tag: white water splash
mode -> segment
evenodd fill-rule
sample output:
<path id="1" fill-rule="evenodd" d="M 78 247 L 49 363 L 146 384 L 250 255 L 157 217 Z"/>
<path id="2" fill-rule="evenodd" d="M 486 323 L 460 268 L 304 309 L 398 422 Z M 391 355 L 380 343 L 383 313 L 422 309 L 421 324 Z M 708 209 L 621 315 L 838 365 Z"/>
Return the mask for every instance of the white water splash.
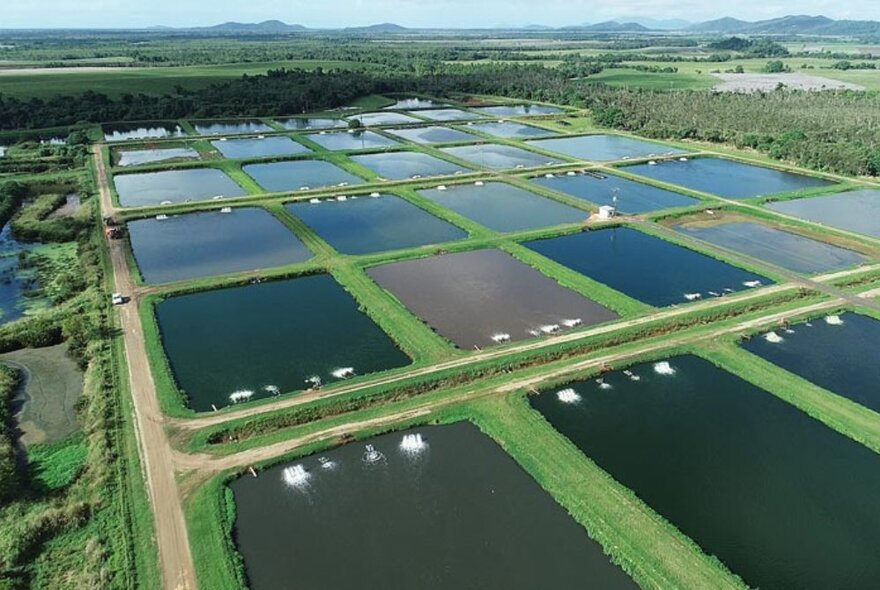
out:
<path id="1" fill-rule="evenodd" d="M 253 391 L 249 390 L 238 390 L 229 395 L 229 400 L 233 403 L 241 403 L 250 400 L 254 393 Z"/>
<path id="2" fill-rule="evenodd" d="M 573 388 L 567 388 L 562 390 L 558 391 L 556 395 L 560 402 L 568 404 L 574 404 L 580 402 L 582 398 Z"/>
<path id="3" fill-rule="evenodd" d="M 675 368 L 667 361 L 662 361 L 654 364 L 653 367 L 655 372 L 660 375 L 669 376 L 674 375 L 676 372 Z"/>
<path id="4" fill-rule="evenodd" d="M 350 367 L 345 367 L 334 370 L 331 374 L 334 378 L 341 379 L 346 379 L 354 376 L 355 374 L 354 368 Z"/>
<path id="5" fill-rule="evenodd" d="M 298 464 L 285 468 L 282 472 L 282 480 L 289 486 L 295 488 L 301 488 L 307 486 L 311 476 L 302 465 Z"/>
<path id="6" fill-rule="evenodd" d="M 274 385 L 268 385 L 264 387 L 264 391 L 270 395 L 277 396 L 281 394 L 280 388 L 278 386 Z"/>
<path id="7" fill-rule="evenodd" d="M 572 319 L 565 319 L 561 321 L 562 325 L 568 328 L 573 328 L 582 325 L 583 322 L 581 318 L 574 318 Z"/>
<path id="8" fill-rule="evenodd" d="M 426 450 L 428 445 L 420 433 L 415 433 L 413 434 L 408 434 L 404 435 L 399 447 L 404 454 L 411 456 L 415 456 L 420 454 Z"/>
<path id="9" fill-rule="evenodd" d="M 684 293 L 684 298 L 689 301 L 694 301 L 702 298 L 702 294 L 700 293 Z"/>
<path id="10" fill-rule="evenodd" d="M 503 343 L 510 342 L 511 338 L 510 334 L 504 333 L 497 333 L 490 336 L 494 343 Z"/>
<path id="11" fill-rule="evenodd" d="M 321 456 L 323 457 L 319 457 L 318 461 L 322 469 L 327 471 L 331 471 L 335 469 L 337 465 L 337 463 L 329 458 Z"/>
<path id="12" fill-rule="evenodd" d="M 611 384 L 608 383 L 603 380 L 605 379 L 600 378 L 595 380 L 600 389 L 605 390 L 611 389 L 612 388 Z"/>
<path id="13" fill-rule="evenodd" d="M 365 446 L 365 452 L 363 458 L 364 463 L 371 465 L 384 461 L 385 457 L 383 453 L 375 448 L 373 445 L 369 444 Z"/>
<path id="14" fill-rule="evenodd" d="M 825 318 L 825 322 L 829 325 L 835 326 L 839 326 L 844 324 L 844 320 L 837 315 L 830 315 Z"/>
<path id="15" fill-rule="evenodd" d="M 746 281 L 742 283 L 745 286 L 749 288 L 754 288 L 758 287 L 762 285 L 762 282 L 759 280 L 749 280 L 751 281 Z"/>
<path id="16" fill-rule="evenodd" d="M 764 335 L 765 340 L 770 343 L 777 344 L 783 342 L 784 340 L 780 335 L 773 331 L 771 331 Z"/>

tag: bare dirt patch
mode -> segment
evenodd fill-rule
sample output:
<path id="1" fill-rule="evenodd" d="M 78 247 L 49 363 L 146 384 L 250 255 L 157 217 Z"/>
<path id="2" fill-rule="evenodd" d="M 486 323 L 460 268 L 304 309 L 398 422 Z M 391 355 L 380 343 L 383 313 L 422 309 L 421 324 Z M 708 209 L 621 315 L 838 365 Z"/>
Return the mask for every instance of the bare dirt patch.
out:
<path id="1" fill-rule="evenodd" d="M 839 81 L 823 77 L 798 73 L 778 73 L 770 74 L 750 73 L 736 74 L 721 73 L 713 75 L 723 81 L 715 86 L 713 90 L 727 92 L 758 92 L 775 90 L 780 83 L 785 85 L 788 89 L 799 90 L 838 90 L 842 89 L 855 90 L 866 90 L 863 86 Z"/>

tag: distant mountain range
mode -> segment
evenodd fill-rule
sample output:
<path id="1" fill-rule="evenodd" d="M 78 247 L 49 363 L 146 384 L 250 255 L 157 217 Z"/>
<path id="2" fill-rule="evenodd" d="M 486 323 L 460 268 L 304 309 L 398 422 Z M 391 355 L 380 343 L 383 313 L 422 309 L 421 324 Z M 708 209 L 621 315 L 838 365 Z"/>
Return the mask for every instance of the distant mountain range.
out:
<path id="1" fill-rule="evenodd" d="M 804 35 L 829 36 L 880 35 L 880 21 L 836 20 L 823 16 L 790 15 L 779 18 L 751 22 L 729 17 L 694 24 L 680 19 L 655 19 L 647 17 L 625 17 L 598 23 L 591 23 L 557 28 L 536 24 L 520 27 L 500 27 L 505 28 L 538 31 L 569 30 L 611 33 L 630 33 L 680 31 L 694 33 L 703 33 L 757 35 Z M 211 32 L 225 34 L 285 34 L 317 30 L 298 24 L 288 24 L 278 20 L 268 20 L 260 23 L 228 22 L 214 26 L 173 29 L 169 27 L 153 27 L 152 30 L 178 30 Z M 413 30 L 393 23 L 383 23 L 369 26 L 353 27 L 338 30 L 363 33 L 400 33 Z"/>

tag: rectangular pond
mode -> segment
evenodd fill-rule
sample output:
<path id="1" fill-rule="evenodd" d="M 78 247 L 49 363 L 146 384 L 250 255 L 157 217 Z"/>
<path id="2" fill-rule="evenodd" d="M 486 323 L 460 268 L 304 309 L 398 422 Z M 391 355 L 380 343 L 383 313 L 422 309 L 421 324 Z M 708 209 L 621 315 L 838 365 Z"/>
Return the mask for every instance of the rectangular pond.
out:
<path id="1" fill-rule="evenodd" d="M 717 296 L 773 282 L 766 278 L 708 256 L 631 228 L 622 227 L 582 232 L 555 238 L 525 242 L 525 246 L 557 262 L 644 303 L 655 306 L 664 306 Z"/>
<path id="2" fill-rule="evenodd" d="M 180 125 L 172 123 L 136 123 L 134 124 L 121 124 L 104 127 L 104 136 L 106 141 L 110 142 L 114 142 L 145 139 L 158 139 L 170 137 L 182 137 L 188 135 Z"/>
<path id="3" fill-rule="evenodd" d="M 831 316 L 797 324 L 787 329 L 756 337 L 742 343 L 743 348 L 813 383 L 880 413 L 880 364 L 876 363 L 880 355 L 880 321 L 860 314 L 847 313 L 839 316 Z"/>
<path id="4" fill-rule="evenodd" d="M 408 248 L 463 239 L 467 236 L 466 232 L 440 219 L 399 197 L 391 195 L 383 195 L 378 197 L 348 197 L 345 201 L 327 200 L 317 203 L 303 202 L 286 204 L 287 210 L 304 221 L 323 239 L 340 252 L 347 254 L 363 254 L 381 251 Z"/>
<path id="5" fill-rule="evenodd" d="M 576 326 L 602 323 L 618 318 L 614 312 L 562 286 L 526 264 L 499 250 L 477 250 L 393 263 L 369 268 L 367 272 L 378 284 L 392 293 L 412 312 L 461 349 L 471 349 L 558 332 Z"/>
<path id="6" fill-rule="evenodd" d="M 359 120 L 363 126 L 367 127 L 385 125 L 389 125 L 408 124 L 421 122 L 421 119 L 400 113 L 394 112 L 375 112 L 371 113 L 366 113 L 353 116 L 346 118 L 349 120 Z"/>
<path id="7" fill-rule="evenodd" d="M 687 160 L 683 162 L 677 160 L 661 162 L 655 165 L 645 164 L 630 166 L 623 169 L 628 172 L 690 189 L 733 199 L 742 199 L 833 185 L 830 181 L 803 175 L 747 164 L 725 159 L 708 157 Z"/>
<path id="8" fill-rule="evenodd" d="M 351 375 L 361 375 L 407 365 L 411 361 L 395 344 L 359 307 L 358 303 L 329 274 L 196 293 L 169 298 L 159 303 L 155 311 L 164 347 L 174 376 L 190 407 L 198 411 L 211 411 L 212 404 L 218 407 L 307 388 L 317 380 L 324 383 L 337 381 Z"/>
<path id="9" fill-rule="evenodd" d="M 860 190 L 830 195 L 770 203 L 764 206 L 778 212 L 844 230 L 880 238 L 880 190 Z"/>
<path id="10" fill-rule="evenodd" d="M 269 136 L 271 137 L 224 140 L 216 140 L 211 142 L 214 147 L 219 150 L 224 157 L 234 159 L 254 158 L 311 153 L 311 150 L 287 137 L 283 136 Z"/>
<path id="11" fill-rule="evenodd" d="M 120 203 L 124 207 L 136 207 L 183 203 L 183 202 L 209 200 L 219 196 L 226 198 L 244 196 L 247 192 L 220 170 L 207 168 L 183 169 L 145 173 L 123 174 L 113 176 Z"/>
<path id="12" fill-rule="evenodd" d="M 450 108 L 446 108 L 442 109 L 431 109 L 418 111 L 418 115 L 432 120 L 441 121 L 450 121 L 469 120 L 481 118 L 479 115 L 458 109 Z"/>
<path id="13" fill-rule="evenodd" d="M 488 144 L 480 144 L 478 145 L 441 148 L 442 151 L 450 155 L 473 163 L 481 167 L 496 169 L 508 169 L 538 167 L 561 163 L 549 157 L 506 145 Z"/>
<path id="14" fill-rule="evenodd" d="M 661 154 L 680 154 L 684 152 L 671 146 L 617 135 L 588 135 L 584 136 L 557 138 L 532 141 L 530 145 L 540 149 L 565 155 L 582 160 L 597 161 L 609 161 L 634 158 L 650 157 Z"/>
<path id="15" fill-rule="evenodd" d="M 121 167 L 137 166 L 151 163 L 172 161 L 177 160 L 196 160 L 200 159 L 200 155 L 195 149 L 186 147 L 176 148 L 146 149 L 140 150 L 126 150 L 117 152 L 116 155 L 118 161 L 117 165 Z"/>
<path id="16" fill-rule="evenodd" d="M 470 184 L 450 186 L 442 190 L 435 189 L 419 191 L 421 195 L 437 203 L 496 231 L 510 232 L 584 221 L 588 213 L 508 184 L 497 182 L 490 182 L 483 185 Z"/>
<path id="17" fill-rule="evenodd" d="M 618 211 L 625 214 L 636 214 L 677 207 L 683 207 L 699 204 L 699 200 L 680 194 L 616 176 L 593 172 L 559 174 L 549 177 L 538 177 L 531 179 L 532 183 L 599 205 L 614 205 L 614 196 L 617 196 L 616 206 Z"/>
<path id="18" fill-rule="evenodd" d="M 700 358 L 682 355 L 657 364 L 643 364 L 604 376 L 600 381 L 582 381 L 533 397 L 532 404 L 546 419 L 597 464 L 685 534 L 692 538 L 708 555 L 715 555 L 752 588 L 803 589 L 856 589 L 873 587 L 880 576 L 877 548 L 880 544 L 880 455 L 821 424 L 789 404 Z"/>
<path id="19" fill-rule="evenodd" d="M 405 110 L 424 109 L 439 108 L 448 106 L 447 104 L 435 101 L 431 99 L 417 98 L 404 98 L 398 100 L 393 104 L 387 107 L 383 107 L 387 110 Z"/>
<path id="20" fill-rule="evenodd" d="M 423 177 L 452 175 L 471 171 L 461 166 L 423 153 L 413 152 L 386 152 L 381 153 L 349 157 L 352 161 L 371 170 L 384 179 L 398 180 Z"/>
<path id="21" fill-rule="evenodd" d="M 468 124 L 468 128 L 496 137 L 511 139 L 519 139 L 552 136 L 556 134 L 555 132 L 519 123 L 503 121 L 498 122 L 476 123 Z"/>
<path id="22" fill-rule="evenodd" d="M 703 224 L 698 223 L 679 225 L 675 227 L 676 231 L 705 241 L 782 267 L 795 272 L 804 273 L 814 273 L 827 272 L 857 265 L 866 261 L 867 257 L 851 250 L 816 240 L 759 223 L 746 221 Z"/>
<path id="23" fill-rule="evenodd" d="M 331 163 L 319 160 L 298 160 L 246 165 L 242 169 L 268 192 L 284 192 L 313 189 L 335 186 L 344 186 L 364 183 L 363 179 L 348 172 Z"/>
<path id="24" fill-rule="evenodd" d="M 273 267 L 302 262 L 312 257 L 311 252 L 277 219 L 265 210 L 257 208 L 236 208 L 229 212 L 207 212 L 170 216 L 166 219 L 142 219 L 129 222 L 127 226 L 133 254 L 145 282 L 151 284 L 193 279 Z"/>
<path id="25" fill-rule="evenodd" d="M 511 590 L 597 588 L 613 590 L 638 588 L 571 517 L 495 443 L 470 424 L 458 423 L 446 426 L 429 426 L 380 436 L 270 468 L 255 478 L 246 475 L 230 483 L 235 503 L 234 539 L 244 562 L 249 588 L 256 590 L 288 587 L 294 575 L 296 589 L 311 590 L 334 588 L 410 588 L 422 590 L 443 590 L 453 588 L 494 588 Z"/>
<path id="26" fill-rule="evenodd" d="M 253 133 L 264 133 L 274 131 L 272 127 L 260 121 L 253 120 L 251 121 L 211 121 L 193 122 L 193 127 L 199 135 L 225 135 Z"/>
<path id="27" fill-rule="evenodd" d="M 341 119 L 327 118 L 296 117 L 285 119 L 276 119 L 274 122 L 289 130 L 300 130 L 323 129 L 347 127 L 347 122 Z"/>
<path id="28" fill-rule="evenodd" d="M 472 109 L 490 116 L 513 117 L 546 115 L 562 113 L 563 109 L 555 107 L 531 104 L 533 105 L 506 105 L 494 106 L 476 107 Z"/>
<path id="29" fill-rule="evenodd" d="M 372 131 L 347 131 L 340 132 L 311 134 L 304 136 L 308 139 L 316 143 L 327 150 L 334 151 L 373 149 L 396 146 L 400 143 Z"/>
<path id="30" fill-rule="evenodd" d="M 440 126 L 429 126 L 427 127 L 405 128 L 389 130 L 389 133 L 417 143 L 426 144 L 432 144 L 476 141 L 481 139 L 473 135 L 458 130 Z"/>

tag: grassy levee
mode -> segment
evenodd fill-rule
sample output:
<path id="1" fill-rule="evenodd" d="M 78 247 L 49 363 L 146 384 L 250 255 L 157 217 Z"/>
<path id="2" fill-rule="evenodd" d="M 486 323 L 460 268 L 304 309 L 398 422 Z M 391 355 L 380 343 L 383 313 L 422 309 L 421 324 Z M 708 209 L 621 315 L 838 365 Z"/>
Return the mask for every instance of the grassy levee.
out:
<path id="1" fill-rule="evenodd" d="M 611 355 L 626 358 L 646 350 L 670 348 L 678 342 L 690 342 L 710 337 L 718 329 L 734 329 L 742 322 L 828 300 L 793 290 L 754 301 L 744 301 L 729 308 L 706 310 L 670 320 L 659 320 L 630 328 L 597 334 L 570 342 L 558 344 L 549 339 L 544 348 L 507 353 L 501 347 L 496 356 L 461 367 L 456 366 L 386 384 L 380 384 L 340 394 L 328 390 L 319 398 L 291 407 L 242 418 L 234 418 L 227 422 L 189 432 L 180 431 L 174 438 L 183 450 L 223 454 L 230 454 L 287 440 L 296 434 L 312 432 L 330 425 L 344 424 L 354 416 L 370 417 L 384 410 L 409 411 L 414 409 L 476 396 L 514 381 L 542 376 L 572 373 L 575 363 Z"/>

